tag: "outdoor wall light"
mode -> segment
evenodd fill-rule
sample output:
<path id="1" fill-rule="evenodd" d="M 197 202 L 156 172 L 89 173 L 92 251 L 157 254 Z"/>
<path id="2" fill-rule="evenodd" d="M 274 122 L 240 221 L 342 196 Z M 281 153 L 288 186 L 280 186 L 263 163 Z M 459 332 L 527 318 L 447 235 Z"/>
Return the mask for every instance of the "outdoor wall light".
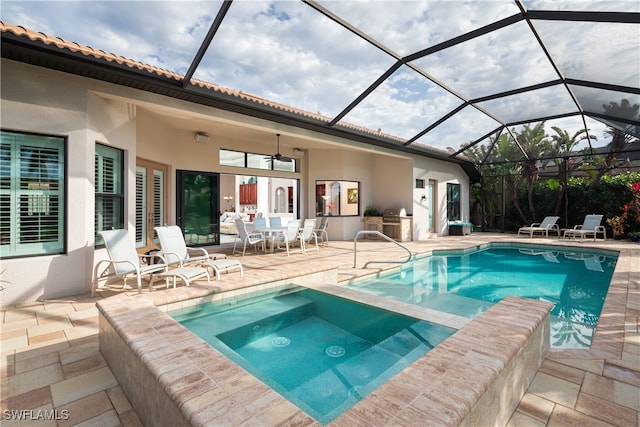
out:
<path id="1" fill-rule="evenodd" d="M 197 142 L 206 143 L 208 143 L 210 139 L 208 135 L 206 133 L 200 132 L 196 132 L 195 134 L 195 138 Z"/>
<path id="2" fill-rule="evenodd" d="M 427 198 L 425 194 L 424 193 L 421 197 L 421 202 L 425 202 Z"/>

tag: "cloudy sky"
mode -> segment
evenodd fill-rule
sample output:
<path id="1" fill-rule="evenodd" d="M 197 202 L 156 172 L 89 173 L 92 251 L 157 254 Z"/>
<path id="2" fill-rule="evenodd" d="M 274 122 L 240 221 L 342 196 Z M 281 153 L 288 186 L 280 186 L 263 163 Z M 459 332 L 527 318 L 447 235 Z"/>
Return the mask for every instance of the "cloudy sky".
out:
<path id="1" fill-rule="evenodd" d="M 379 42 L 378 47 L 360 38 L 306 4 L 296 1 L 234 1 L 194 77 L 330 117 L 336 116 L 395 63 L 397 57 L 409 55 L 519 12 L 515 2 L 498 0 L 472 1 L 321 1 L 317 3 Z M 460 105 L 463 99 L 472 99 L 557 79 L 558 75 L 525 22 L 519 23 L 421 58 L 399 68 L 359 104 L 343 117 L 344 121 L 407 139 L 413 138 Z M 173 71 L 186 72 L 221 5 L 222 1 L 1 1 L 1 20 Z M 640 84 L 639 25 L 539 21 L 534 25 L 564 77 L 636 87 Z M 417 140 L 423 144 L 454 149 L 495 129 L 499 124 L 483 111 L 504 122 L 531 120 L 546 115 L 576 112 L 577 108 L 568 91 L 561 85 L 477 104 L 479 109 L 468 107 Z M 545 10 L 594 10 L 640 12 L 640 2 L 633 0 L 611 1 L 553 1 L 524 1 L 525 8 Z M 612 100 L 618 100 L 625 94 L 587 91 L 588 99 L 581 101 L 598 108 Z M 582 127 L 581 117 L 547 121 L 547 130 L 556 125 L 572 133 Z M 596 147 L 609 142 L 600 123 L 588 118 L 587 125 L 599 138 Z M 640 103 L 639 95 L 630 100 Z"/>

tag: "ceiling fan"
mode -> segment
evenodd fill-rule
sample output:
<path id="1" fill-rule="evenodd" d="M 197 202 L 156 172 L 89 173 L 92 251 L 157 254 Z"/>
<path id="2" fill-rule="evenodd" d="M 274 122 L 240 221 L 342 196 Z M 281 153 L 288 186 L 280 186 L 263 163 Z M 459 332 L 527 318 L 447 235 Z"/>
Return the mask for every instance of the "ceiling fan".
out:
<path id="1" fill-rule="evenodd" d="M 266 157 L 264 158 L 271 161 L 275 159 L 276 160 L 282 162 L 290 162 L 293 160 L 292 159 L 288 157 L 281 154 L 280 155 L 279 148 L 279 142 L 280 134 L 276 134 L 277 138 L 277 152 L 275 155 Z"/>

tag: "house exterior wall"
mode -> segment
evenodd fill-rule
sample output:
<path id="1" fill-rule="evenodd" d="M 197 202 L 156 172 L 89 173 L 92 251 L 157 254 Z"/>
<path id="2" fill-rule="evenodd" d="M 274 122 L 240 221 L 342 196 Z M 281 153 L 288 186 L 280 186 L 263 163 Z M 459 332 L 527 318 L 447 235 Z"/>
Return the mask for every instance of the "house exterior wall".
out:
<path id="1" fill-rule="evenodd" d="M 99 140 L 106 143 L 111 139 L 126 144 L 127 135 L 132 135 L 131 123 L 116 110 L 102 110 L 110 116 L 112 126 L 106 127 L 107 118 L 95 117 L 91 120 L 89 111 L 97 106 L 84 81 L 69 78 L 64 74 L 3 60 L 1 85 L 2 95 L 1 113 L 3 129 L 63 136 L 67 137 L 66 154 L 67 159 L 66 190 L 66 253 L 62 255 L 46 255 L 2 260 L 2 277 L 5 282 L 5 290 L 0 293 L 2 306 L 87 292 L 93 266 L 94 188 L 94 141 Z"/>
<path id="2" fill-rule="evenodd" d="M 423 240 L 430 237 L 427 225 L 427 204 L 421 200 L 421 196 L 426 193 L 426 189 L 415 189 L 415 179 L 423 179 L 427 185 L 430 179 L 437 182 L 436 194 L 437 200 L 434 204 L 437 208 L 436 217 L 436 234 L 439 236 L 448 234 L 447 206 L 447 197 L 446 193 L 447 183 L 460 184 L 461 221 L 469 221 L 470 212 L 469 207 L 469 196 L 470 186 L 468 177 L 458 165 L 425 158 L 417 158 L 414 163 L 413 175 L 414 173 L 413 192 L 414 217 L 413 224 L 413 240 Z"/>
<path id="3" fill-rule="evenodd" d="M 223 148 L 254 152 L 271 152 L 274 148 L 271 139 L 258 148 L 259 141 L 232 137 L 220 140 L 214 135 L 208 144 L 195 142 L 194 131 L 207 120 L 219 120 L 275 134 L 282 126 L 243 116 L 85 78 L 3 59 L 1 86 L 1 127 L 6 130 L 67 137 L 66 212 L 66 250 L 65 254 L 2 259 L 0 269 L 5 290 L 0 293 L 0 305 L 7 306 L 89 292 L 96 261 L 108 257 L 104 248 L 94 248 L 94 159 L 96 142 L 124 150 L 124 173 L 125 225 L 133 237 L 135 228 L 135 170 L 137 157 L 168 165 L 167 187 L 167 223 L 176 223 L 175 170 L 182 169 L 244 175 L 252 174 L 243 169 L 219 166 L 218 149 Z M 300 218 L 315 217 L 315 180 L 360 181 L 360 215 L 331 219 L 328 232 L 331 240 L 351 239 L 362 227 L 362 212 L 367 205 L 374 204 L 380 208 L 403 207 L 411 214 L 417 210 L 413 187 L 415 177 L 434 177 L 444 189 L 438 189 L 440 209 L 446 209 L 446 181 L 462 183 L 464 215 L 468 216 L 468 177 L 454 164 L 376 148 L 292 127 L 286 127 L 287 135 L 315 143 L 319 149 L 307 149 L 299 161 L 300 171 L 295 173 L 278 173 L 266 171 L 265 176 L 300 179 Z M 156 112 L 166 108 L 167 116 L 178 113 L 188 119 L 189 126 L 177 126 Z M 446 213 L 440 215 L 439 234 L 446 234 Z"/>

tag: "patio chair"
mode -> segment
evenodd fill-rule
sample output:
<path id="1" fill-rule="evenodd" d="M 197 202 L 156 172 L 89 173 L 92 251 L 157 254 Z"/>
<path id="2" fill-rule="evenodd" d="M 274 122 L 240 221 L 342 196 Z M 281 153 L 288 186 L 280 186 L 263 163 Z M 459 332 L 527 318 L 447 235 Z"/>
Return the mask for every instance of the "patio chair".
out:
<path id="1" fill-rule="evenodd" d="M 256 230 L 260 230 L 268 228 L 267 218 L 265 217 L 255 217 L 253 223 L 253 229 Z"/>
<path id="2" fill-rule="evenodd" d="M 234 242 L 233 253 L 235 256 L 238 241 L 242 242 L 243 246 L 242 256 L 244 256 L 246 251 L 247 245 L 255 247 L 261 244 L 263 252 L 266 252 L 266 239 L 264 234 L 259 232 L 248 232 L 246 224 L 242 219 L 237 219 L 235 220 L 238 233 Z"/>
<path id="3" fill-rule="evenodd" d="M 207 261 L 202 264 L 202 267 L 209 269 L 215 274 L 217 280 L 220 280 L 221 273 L 228 273 L 236 270 L 240 270 L 240 276 L 243 276 L 243 266 L 238 260 L 228 259 L 216 259 L 218 260 Z"/>
<path id="4" fill-rule="evenodd" d="M 167 264 L 163 262 L 159 263 L 151 263 L 157 255 L 143 255 L 136 253 L 135 244 L 126 229 L 99 231 L 103 239 L 109 258 L 105 260 L 101 260 L 95 265 L 91 293 L 94 296 L 100 280 L 115 277 L 121 277 L 123 280 L 123 288 L 125 288 L 128 276 L 135 275 L 137 280 L 138 293 L 141 293 L 141 279 L 143 275 L 149 275 L 150 289 L 153 283 L 152 274 L 167 271 Z M 107 264 L 101 273 L 98 272 L 104 264 Z M 147 263 L 140 262 L 146 259 Z M 161 256 L 160 261 L 165 261 Z"/>
<path id="5" fill-rule="evenodd" d="M 322 245 L 327 245 L 329 240 L 327 231 L 328 225 L 328 221 L 329 217 L 327 216 L 323 216 L 320 221 L 319 226 L 314 230 L 318 239 L 319 243 Z"/>
<path id="6" fill-rule="evenodd" d="M 606 231 L 604 226 L 600 225 L 602 220 L 603 215 L 591 214 L 590 215 L 586 215 L 582 225 L 576 225 L 573 229 L 565 230 L 563 237 L 576 239 L 578 237 L 582 240 L 592 235 L 594 241 L 596 241 L 598 233 L 602 233 L 604 239 L 606 240 Z"/>
<path id="7" fill-rule="evenodd" d="M 277 236 L 275 241 L 278 243 L 278 248 L 284 242 L 288 257 L 290 254 L 292 249 L 299 237 L 300 225 L 300 220 L 290 220 L 287 224 L 286 230 L 281 234 Z M 303 247 L 299 250 L 302 251 Z"/>
<path id="8" fill-rule="evenodd" d="M 269 220 L 270 227 L 282 227 L 282 218 L 278 216 L 272 216 L 274 217 L 270 217 Z"/>
<path id="9" fill-rule="evenodd" d="M 129 235 L 126 229 L 99 231 L 103 239 L 110 259 L 98 262 L 95 267 L 91 294 L 94 295 L 100 280 L 112 277 L 123 277 L 123 288 L 126 287 L 126 280 L 129 275 L 137 275 L 138 293 L 141 293 L 141 279 L 144 274 L 149 274 L 149 290 L 152 290 L 155 278 L 165 278 L 165 287 L 169 286 L 168 278 L 173 278 L 173 286 L 176 287 L 176 279 L 180 278 L 189 287 L 190 281 L 206 277 L 208 282 L 210 278 L 206 269 L 199 267 L 182 267 L 170 269 L 162 253 L 138 254 L 135 248 L 135 244 Z M 108 264 L 103 271 L 99 273 L 100 268 L 104 263 Z M 146 264 L 140 261 L 147 259 Z M 162 260 L 159 264 L 156 260 Z"/>
<path id="10" fill-rule="evenodd" d="M 316 232 L 315 234 L 316 223 L 316 219 L 305 219 L 303 225 L 302 229 L 299 231 L 298 236 L 302 250 L 302 251 L 306 253 L 308 249 L 308 246 L 312 243 L 312 239 L 315 243 L 315 250 L 319 252 L 318 240 Z"/>
<path id="11" fill-rule="evenodd" d="M 523 234 L 528 234 L 532 239 L 535 233 L 539 233 L 547 237 L 548 237 L 550 230 L 555 231 L 559 238 L 560 236 L 560 231 L 559 227 L 556 223 L 560 216 L 546 216 L 541 223 L 533 223 L 529 226 L 521 227 L 518 231 L 518 235 Z"/>
<path id="12" fill-rule="evenodd" d="M 195 248 L 187 246 L 181 229 L 176 225 L 170 226 L 159 226 L 154 228 L 157 234 L 161 247 L 161 253 L 169 266 L 177 264 L 181 267 L 192 264 L 199 264 L 210 259 L 209 253 L 203 248 Z"/>

